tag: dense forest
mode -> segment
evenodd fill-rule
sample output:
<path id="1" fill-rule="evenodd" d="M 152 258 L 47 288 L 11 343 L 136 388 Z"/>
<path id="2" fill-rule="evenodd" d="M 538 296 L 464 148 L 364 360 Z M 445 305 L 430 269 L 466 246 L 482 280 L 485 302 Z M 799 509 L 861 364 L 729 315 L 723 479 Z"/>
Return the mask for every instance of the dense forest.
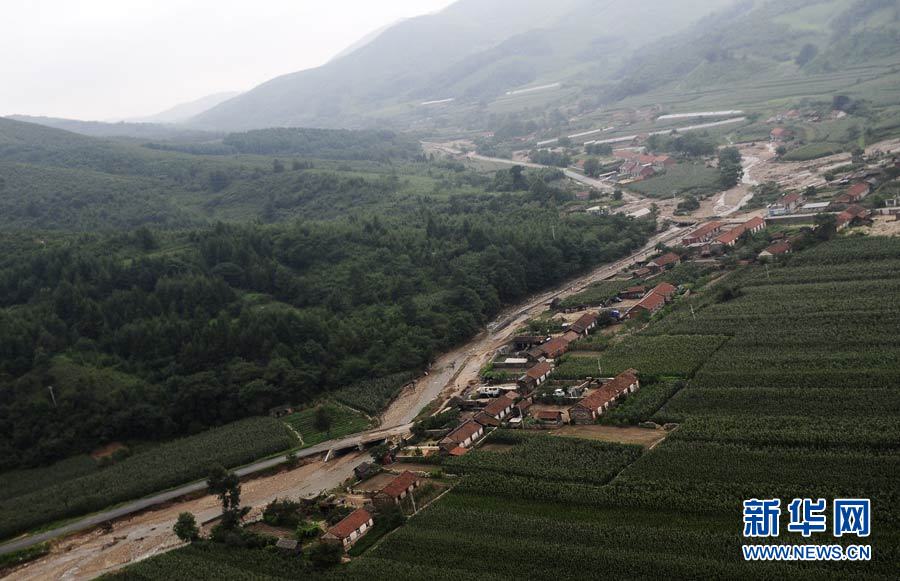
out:
<path id="1" fill-rule="evenodd" d="M 531 192 L 490 195 L 462 195 L 410 206 L 402 216 L 387 213 L 329 221 L 299 221 L 276 225 L 222 224 L 175 233 L 142 228 L 130 233 L 55 235 L 42 239 L 9 233 L 0 240 L 0 456 L 3 468 L 44 463 L 115 440 L 164 439 L 261 413 L 278 404 L 308 402 L 324 391 L 363 379 L 424 367 L 437 353 L 471 336 L 505 304 L 599 263 L 617 258 L 642 243 L 655 225 L 622 217 L 561 216 L 552 203 L 536 201 Z"/>

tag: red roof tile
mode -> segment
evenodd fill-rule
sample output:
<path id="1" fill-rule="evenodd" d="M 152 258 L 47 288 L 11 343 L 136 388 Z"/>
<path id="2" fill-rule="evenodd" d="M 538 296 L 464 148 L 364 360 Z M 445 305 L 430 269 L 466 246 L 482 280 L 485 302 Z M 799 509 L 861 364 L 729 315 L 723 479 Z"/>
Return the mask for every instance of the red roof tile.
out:
<path id="1" fill-rule="evenodd" d="M 674 286 L 668 283 L 664 282 L 655 287 L 651 292 L 653 294 L 659 294 L 668 297 L 676 293 L 678 289 Z"/>
<path id="2" fill-rule="evenodd" d="M 589 313 L 585 313 L 569 327 L 577 333 L 582 333 L 588 330 L 589 327 L 596 322 L 597 318 L 595 314 Z"/>
<path id="3" fill-rule="evenodd" d="M 868 184 L 864 183 L 857 183 L 850 187 L 847 192 L 850 196 L 856 197 L 864 195 L 868 193 L 870 188 Z"/>
<path id="4" fill-rule="evenodd" d="M 650 261 L 658 266 L 663 267 L 680 262 L 680 256 L 672 252 L 670 252 Z"/>
<path id="5" fill-rule="evenodd" d="M 404 471 L 381 490 L 380 493 L 384 494 L 392 498 L 397 498 L 411 486 L 420 480 L 418 476 L 409 471 Z"/>
<path id="6" fill-rule="evenodd" d="M 550 364 L 546 362 L 540 362 L 528 370 L 526 373 L 527 376 L 535 380 L 538 380 L 552 370 L 552 368 Z"/>
<path id="7" fill-rule="evenodd" d="M 790 252 L 791 248 L 791 244 L 786 241 L 780 241 L 767 247 L 764 251 L 769 253 L 773 255 L 777 255 L 784 254 Z"/>
<path id="8" fill-rule="evenodd" d="M 500 397 L 493 400 L 485 407 L 483 411 L 490 416 L 497 417 L 504 411 L 512 408 L 514 402 L 508 398 L 504 397 Z"/>
<path id="9" fill-rule="evenodd" d="M 558 421 L 562 412 L 556 411 L 545 410 L 537 412 L 536 417 L 538 420 L 549 421 Z"/>
<path id="10" fill-rule="evenodd" d="M 356 510 L 332 527 L 327 532 L 340 539 L 344 539 L 350 537 L 352 533 L 358 530 L 362 525 L 368 523 L 373 517 L 364 509 L 361 508 Z"/>
<path id="11" fill-rule="evenodd" d="M 464 442 L 465 440 L 474 436 L 478 431 L 483 429 L 481 425 L 473 421 L 467 421 L 448 434 L 445 439 L 453 442 L 460 443 Z"/>
<path id="12" fill-rule="evenodd" d="M 665 297 L 661 295 L 653 293 L 650 293 L 639 302 L 632 309 L 642 308 L 652 312 L 658 310 L 661 306 L 665 304 Z"/>

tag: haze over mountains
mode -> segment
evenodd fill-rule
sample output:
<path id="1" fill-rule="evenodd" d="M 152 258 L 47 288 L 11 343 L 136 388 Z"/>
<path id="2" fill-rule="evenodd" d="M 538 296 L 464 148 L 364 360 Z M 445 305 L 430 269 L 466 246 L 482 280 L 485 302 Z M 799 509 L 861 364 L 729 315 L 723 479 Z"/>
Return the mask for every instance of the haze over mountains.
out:
<path id="1" fill-rule="evenodd" d="M 540 0 L 462 0 L 438 13 L 405 20 L 362 38 L 324 66 L 280 76 L 242 94 L 216 94 L 134 122 L 177 124 L 206 131 L 227 132 L 273 127 L 432 129 L 443 126 L 484 127 L 485 115 L 527 110 L 534 102 L 496 104 L 509 91 L 552 84 L 563 89 L 537 103 L 541 107 L 571 105 L 607 106 L 629 97 L 655 91 L 721 88 L 731 92 L 733 82 L 770 82 L 809 76 L 888 58 L 899 52 L 898 9 L 896 0 L 712 0 L 701 3 L 684 0 L 648 0 L 637 4 L 623 0 L 562 0 L 551 3 Z M 92 135 L 164 139 L 171 128 L 81 126 L 56 120 L 22 119 Z"/>

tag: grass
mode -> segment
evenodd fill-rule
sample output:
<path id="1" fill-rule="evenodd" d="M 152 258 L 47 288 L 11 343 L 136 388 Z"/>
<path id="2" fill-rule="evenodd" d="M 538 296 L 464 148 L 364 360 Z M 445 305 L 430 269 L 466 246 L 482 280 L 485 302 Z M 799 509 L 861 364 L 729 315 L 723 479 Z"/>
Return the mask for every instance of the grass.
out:
<path id="1" fill-rule="evenodd" d="M 374 422 L 363 414 L 340 404 L 326 403 L 319 406 L 301 411 L 288 416 L 283 420 L 300 434 L 303 440 L 303 448 L 309 447 L 331 439 L 337 438 L 365 431 L 373 427 Z M 316 428 L 316 416 L 318 408 L 324 408 L 325 412 L 330 420 L 330 425 L 328 429 L 322 430 Z"/>
<path id="2" fill-rule="evenodd" d="M 12 568 L 37 559 L 49 553 L 50 549 L 49 543 L 42 543 L 37 545 L 2 555 L 0 555 L 0 574 L 3 574 L 5 570 Z"/>
<path id="3" fill-rule="evenodd" d="M 842 152 L 844 148 L 841 144 L 833 143 L 813 143 L 801 146 L 786 153 L 782 158 L 785 161 L 806 161 L 828 156 L 834 154 Z"/>
<path id="4" fill-rule="evenodd" d="M 662 198 L 689 193 L 697 195 L 707 195 L 720 190 L 719 181 L 719 172 L 715 169 L 699 164 L 682 163 L 669 168 L 664 174 L 639 182 L 629 185 L 629 188 L 640 192 L 649 197 Z"/>

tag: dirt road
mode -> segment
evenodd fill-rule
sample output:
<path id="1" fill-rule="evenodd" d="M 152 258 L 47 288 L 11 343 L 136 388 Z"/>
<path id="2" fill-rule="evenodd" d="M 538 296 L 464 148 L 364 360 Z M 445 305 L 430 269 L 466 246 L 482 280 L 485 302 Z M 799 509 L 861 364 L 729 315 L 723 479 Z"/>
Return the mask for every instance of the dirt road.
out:
<path id="1" fill-rule="evenodd" d="M 428 375 L 420 379 L 388 407 L 381 420 L 386 424 L 410 421 L 429 403 L 439 396 L 445 400 L 464 389 L 469 381 L 477 378 L 479 371 L 497 349 L 508 341 L 518 327 L 531 318 L 541 313 L 554 298 L 564 298 L 581 291 L 592 283 L 611 277 L 623 269 L 654 254 L 656 245 L 661 242 L 671 242 L 690 229 L 684 228 L 674 228 L 654 237 L 639 251 L 614 263 L 600 267 L 588 274 L 559 288 L 532 297 L 523 303 L 505 310 L 469 343 L 440 357 Z"/>
<path id="2" fill-rule="evenodd" d="M 210 495 L 196 499 L 172 503 L 156 509 L 143 512 L 115 522 L 112 531 L 104 533 L 99 529 L 74 535 L 57 544 L 49 555 L 26 565 L 8 575 L 5 579 L 28 580 L 74 580 L 90 579 L 129 564 L 169 550 L 182 544 L 171 530 L 179 513 L 187 511 L 194 513 L 200 523 L 209 521 L 221 514 L 218 499 Z M 293 470 L 245 482 L 242 486 L 242 504 L 254 507 L 248 518 L 254 518 L 266 504 L 277 498 L 311 497 L 339 485 L 353 474 L 353 469 L 368 456 L 364 453 L 354 452 L 325 463 L 317 461 Z"/>

